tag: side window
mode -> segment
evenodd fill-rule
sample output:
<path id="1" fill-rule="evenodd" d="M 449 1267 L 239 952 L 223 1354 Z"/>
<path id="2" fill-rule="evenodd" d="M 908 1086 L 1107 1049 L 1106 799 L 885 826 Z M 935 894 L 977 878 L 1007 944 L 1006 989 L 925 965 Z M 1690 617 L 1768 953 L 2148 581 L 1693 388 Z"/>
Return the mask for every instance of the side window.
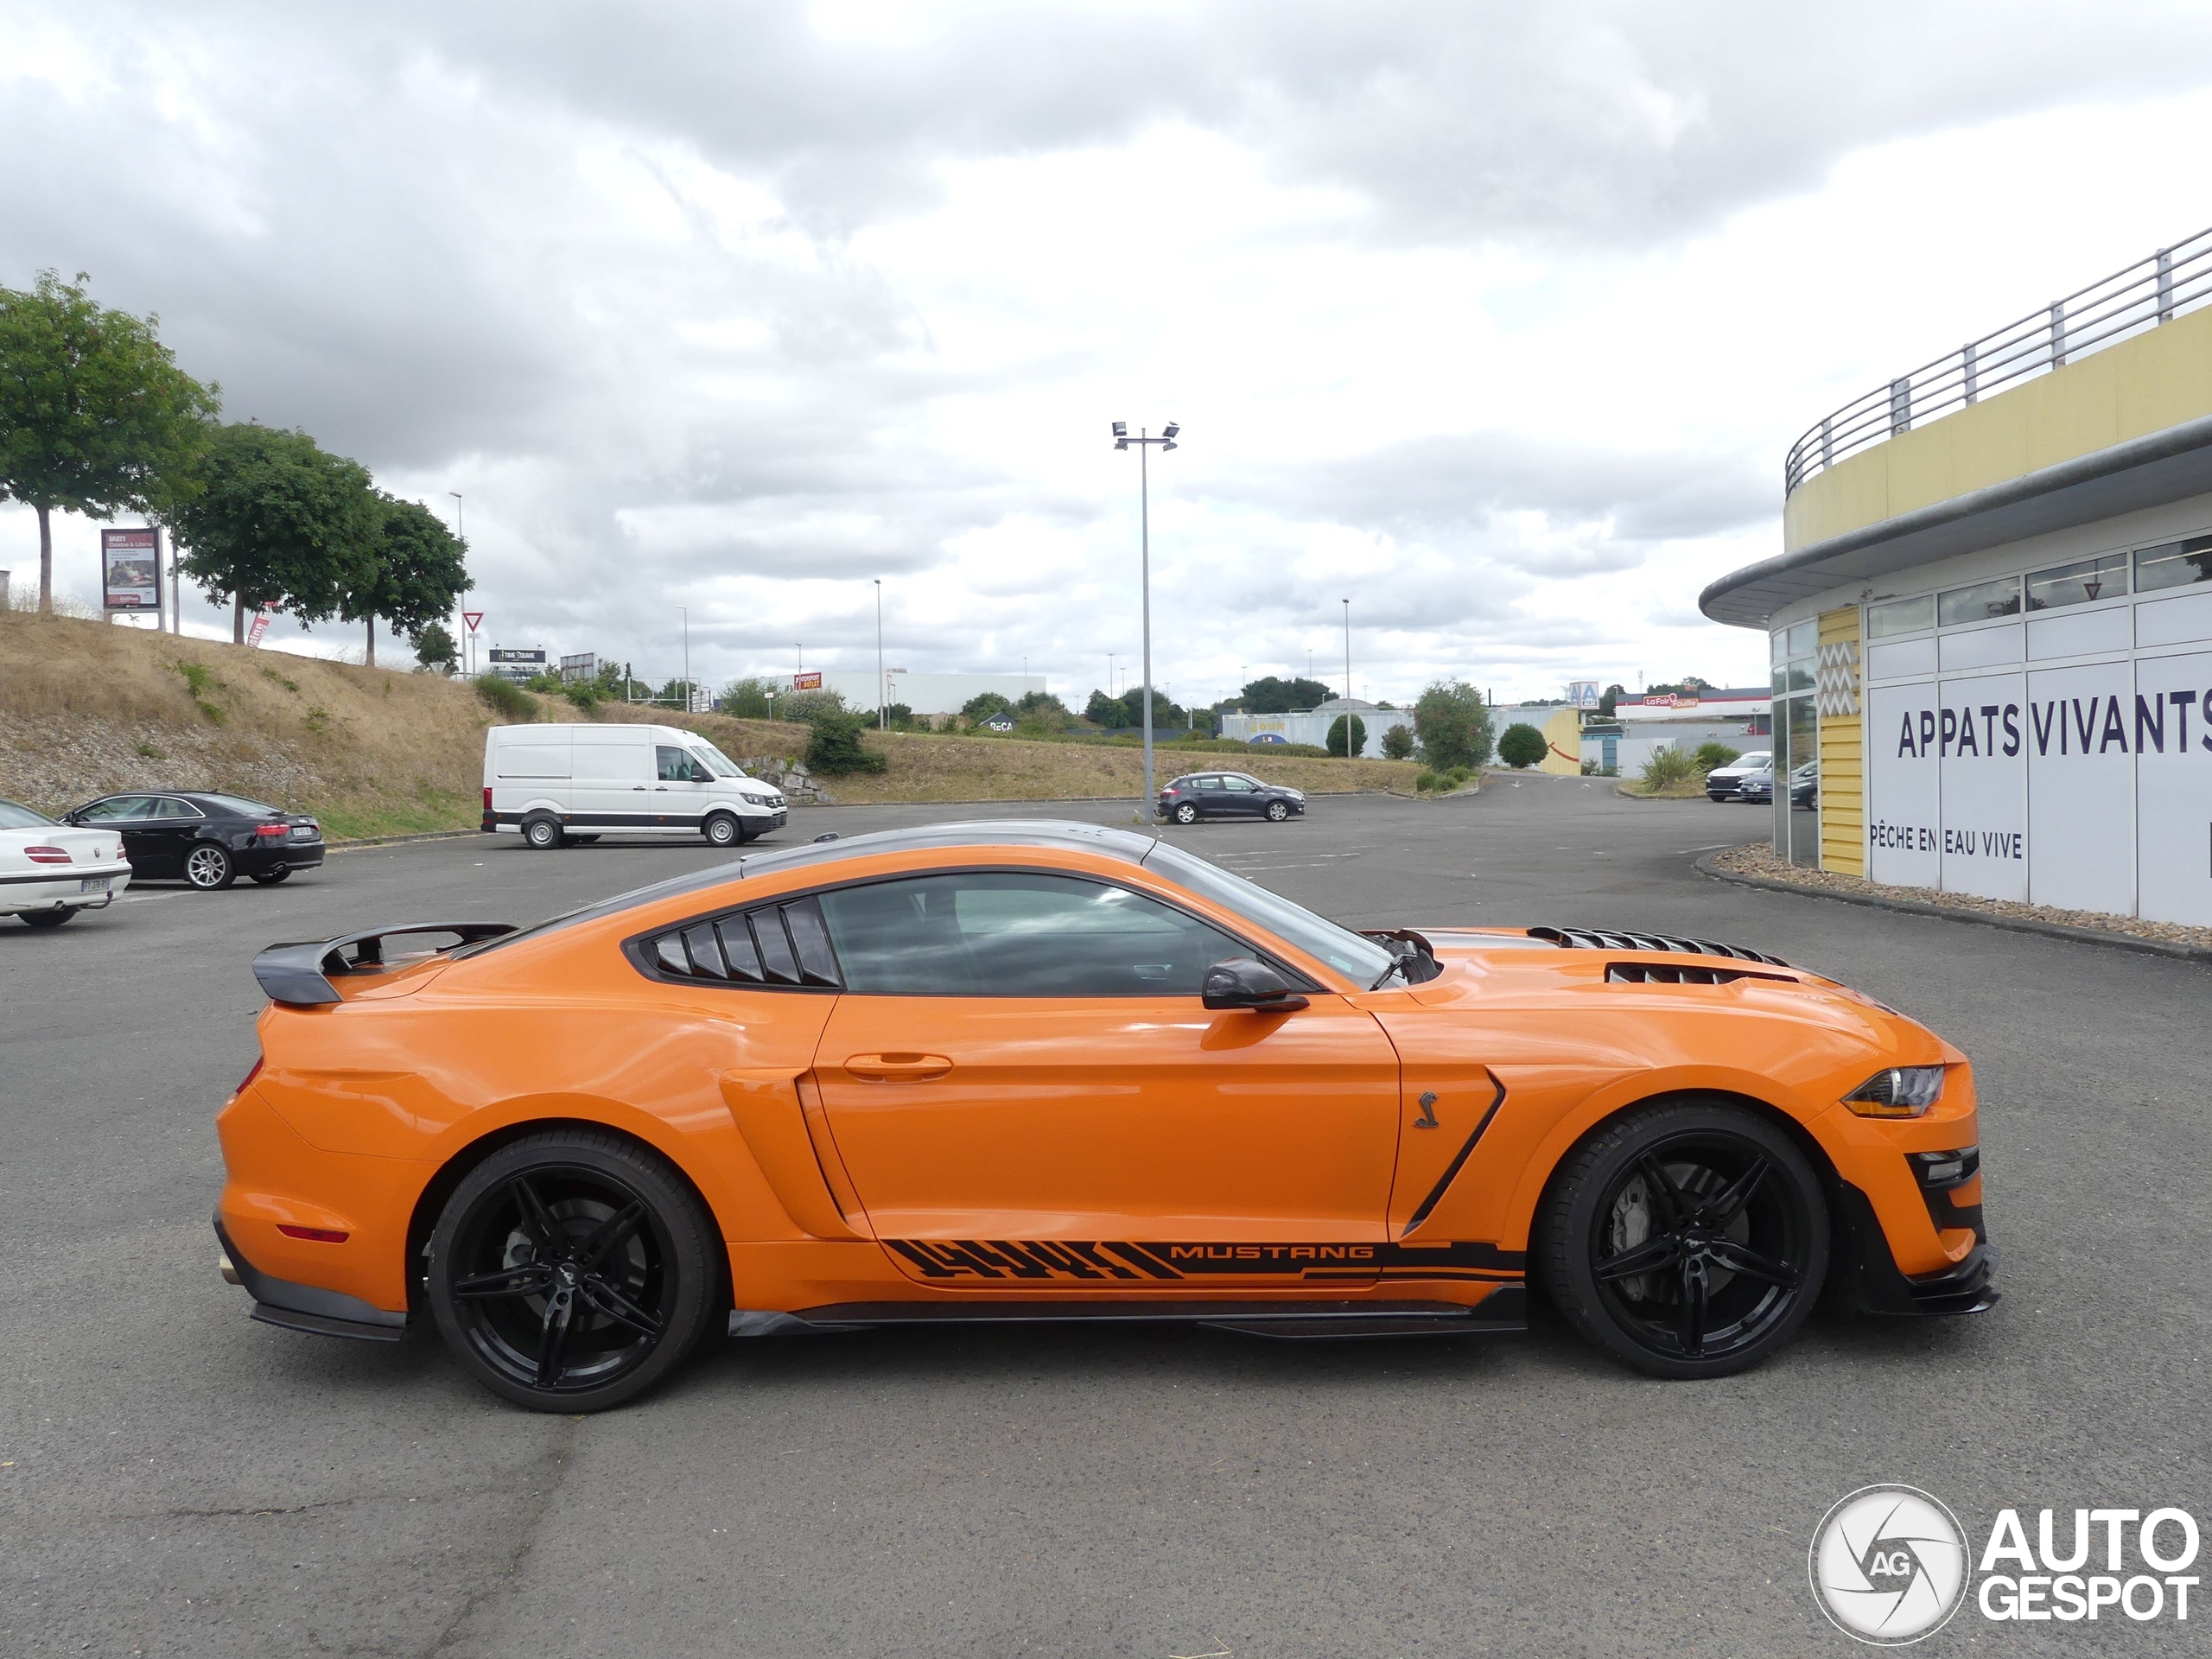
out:
<path id="1" fill-rule="evenodd" d="M 156 803 L 153 816 L 158 819 L 169 821 L 201 819 L 205 816 L 195 808 L 182 801 L 164 798 Z"/>
<path id="2" fill-rule="evenodd" d="M 657 771 L 659 780 L 664 782 L 687 782 L 703 778 L 704 773 L 685 750 L 676 746 L 656 746 Z"/>
<path id="3" fill-rule="evenodd" d="M 1254 791 L 1254 785 L 1249 780 L 1239 776 L 1230 775 L 1222 779 L 1223 786 L 1229 791 L 1235 793 L 1250 793 Z"/>
<path id="4" fill-rule="evenodd" d="M 1196 787 L 1202 792 L 1217 793 L 1223 791 L 1224 781 L 1219 776 L 1203 776 L 1196 779 Z"/>
<path id="5" fill-rule="evenodd" d="M 841 985 L 839 969 L 815 899 L 805 898 L 703 918 L 629 944 L 632 958 L 653 978 L 712 982 L 743 987 L 834 989 Z"/>
<path id="6" fill-rule="evenodd" d="M 1203 921 L 1125 888 L 1052 874 L 976 871 L 865 885 L 823 893 L 819 900 L 849 992 L 876 995 L 1050 997 L 1199 995 L 1207 968 L 1217 960 L 1250 954 L 1247 946 Z"/>
<path id="7" fill-rule="evenodd" d="M 85 809 L 80 815 L 82 821 L 87 823 L 101 823 L 148 818 L 152 816 L 150 798 L 143 797 L 118 797 L 95 803 Z"/>

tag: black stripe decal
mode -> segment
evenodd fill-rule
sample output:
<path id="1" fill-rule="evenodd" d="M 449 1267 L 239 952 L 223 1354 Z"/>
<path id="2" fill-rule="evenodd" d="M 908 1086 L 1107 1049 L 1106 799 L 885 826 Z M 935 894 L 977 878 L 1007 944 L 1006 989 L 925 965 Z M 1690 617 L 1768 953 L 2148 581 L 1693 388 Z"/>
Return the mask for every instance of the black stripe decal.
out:
<path id="1" fill-rule="evenodd" d="M 1160 1262 L 1135 1244 L 1108 1243 L 1100 1246 L 1156 1279 L 1179 1279 L 1184 1275 Z"/>
<path id="2" fill-rule="evenodd" d="M 1409 1236 L 1427 1219 L 1459 1173 L 1502 1105 L 1506 1093 L 1503 1084 L 1490 1072 L 1495 1092 L 1493 1100 L 1469 1138 L 1431 1192 L 1411 1216 L 1402 1232 L 1402 1239 Z"/>

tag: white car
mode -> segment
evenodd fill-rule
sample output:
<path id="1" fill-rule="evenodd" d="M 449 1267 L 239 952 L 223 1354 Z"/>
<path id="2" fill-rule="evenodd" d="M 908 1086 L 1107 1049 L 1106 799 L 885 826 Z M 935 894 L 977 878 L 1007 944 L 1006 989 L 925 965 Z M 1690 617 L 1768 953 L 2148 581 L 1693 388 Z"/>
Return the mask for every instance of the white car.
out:
<path id="1" fill-rule="evenodd" d="M 1767 770 L 1771 764 L 1771 751 L 1757 751 L 1739 755 L 1737 760 L 1725 766 L 1711 770 L 1705 775 L 1704 786 L 1709 799 L 1718 802 L 1738 798 L 1743 780 L 1751 775 Z"/>
<path id="2" fill-rule="evenodd" d="M 774 785 L 751 778 L 707 740 L 691 732 L 659 725 L 569 724 L 490 727 L 486 731 L 481 830 L 517 832 L 531 848 L 550 849 L 571 842 L 593 842 L 601 835 L 702 837 L 717 848 L 738 845 L 783 827 L 788 820 L 788 799 Z"/>
<path id="3" fill-rule="evenodd" d="M 118 833 L 111 828 L 79 828 L 64 825 L 17 803 L 0 799 L 0 916 L 16 914 L 30 927 L 55 927 L 67 921 L 81 909 L 105 907 L 130 884 L 131 870 Z"/>

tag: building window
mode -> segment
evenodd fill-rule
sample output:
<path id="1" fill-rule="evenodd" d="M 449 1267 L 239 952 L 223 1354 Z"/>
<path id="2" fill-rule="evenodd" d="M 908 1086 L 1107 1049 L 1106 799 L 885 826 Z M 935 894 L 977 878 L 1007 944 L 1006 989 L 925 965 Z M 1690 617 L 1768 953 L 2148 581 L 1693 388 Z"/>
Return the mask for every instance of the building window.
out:
<path id="1" fill-rule="evenodd" d="M 2030 575 L 2027 579 L 2027 609 L 2032 612 L 2126 595 L 2128 589 L 2128 560 L 2126 555 L 2114 554 Z"/>
<path id="2" fill-rule="evenodd" d="M 1821 855 L 1816 784 L 1819 729 L 1815 689 L 1816 683 L 1817 620 L 1808 620 L 1772 635 L 1774 705 L 1771 722 L 1774 830 L 1774 848 L 1778 856 L 1796 864 L 1817 867 Z"/>
<path id="3" fill-rule="evenodd" d="M 2212 537 L 2201 537 L 2140 550 L 2134 555 L 2137 592 L 2141 593 L 2212 581 Z"/>
<path id="4" fill-rule="evenodd" d="M 1945 592 L 1938 597 L 1938 619 L 1942 626 L 1948 626 L 2015 614 L 2022 609 L 2019 577 L 2012 577 Z"/>
<path id="5" fill-rule="evenodd" d="M 1936 626 L 1936 601 L 1932 594 L 1869 607 L 1867 613 L 1868 637 L 1876 639 L 1927 631 Z"/>

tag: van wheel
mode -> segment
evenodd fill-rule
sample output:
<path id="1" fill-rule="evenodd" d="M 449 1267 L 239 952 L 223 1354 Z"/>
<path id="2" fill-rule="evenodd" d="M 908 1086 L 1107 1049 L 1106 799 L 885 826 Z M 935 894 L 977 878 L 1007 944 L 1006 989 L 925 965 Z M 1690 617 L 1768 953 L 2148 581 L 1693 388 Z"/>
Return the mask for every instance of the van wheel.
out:
<path id="1" fill-rule="evenodd" d="M 702 833 L 709 844 L 717 847 L 731 847 L 741 843 L 745 838 L 737 820 L 729 814 L 718 812 L 710 816 L 702 827 Z"/>
<path id="2" fill-rule="evenodd" d="M 522 832 L 525 842 L 533 849 L 543 850 L 559 847 L 566 838 L 557 822 L 550 817 L 533 817 L 524 824 Z"/>

